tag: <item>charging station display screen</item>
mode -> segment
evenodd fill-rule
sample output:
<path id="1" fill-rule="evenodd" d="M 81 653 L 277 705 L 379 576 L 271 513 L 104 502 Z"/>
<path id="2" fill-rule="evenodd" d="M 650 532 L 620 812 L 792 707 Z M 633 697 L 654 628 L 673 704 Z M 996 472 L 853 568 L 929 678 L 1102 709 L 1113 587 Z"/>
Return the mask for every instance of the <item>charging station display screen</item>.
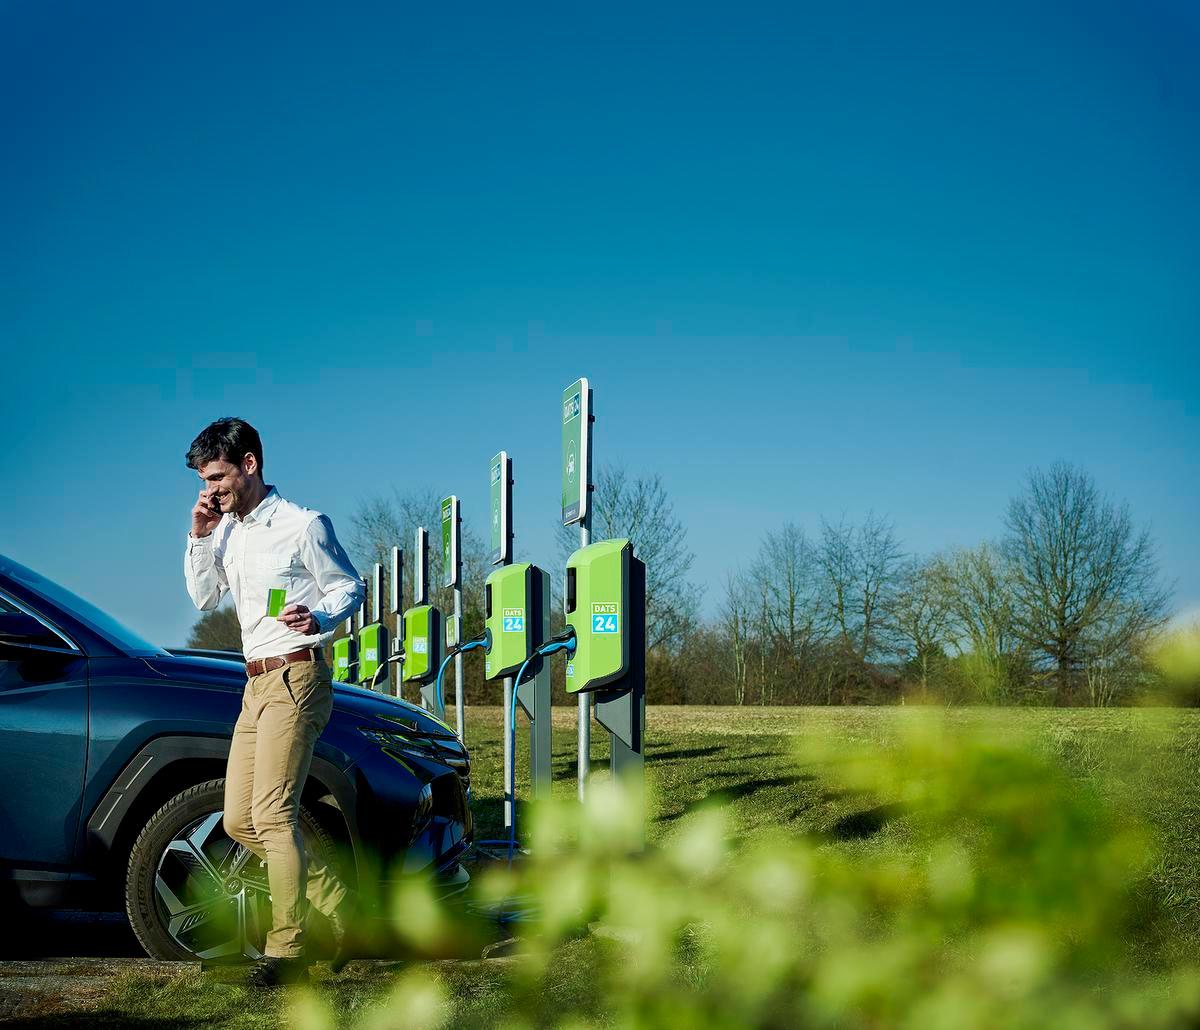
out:
<path id="1" fill-rule="evenodd" d="M 562 401 L 562 524 L 570 524 L 586 518 L 586 510 L 590 468 L 590 411 L 588 380 L 584 378 L 575 382 L 564 391 Z"/>

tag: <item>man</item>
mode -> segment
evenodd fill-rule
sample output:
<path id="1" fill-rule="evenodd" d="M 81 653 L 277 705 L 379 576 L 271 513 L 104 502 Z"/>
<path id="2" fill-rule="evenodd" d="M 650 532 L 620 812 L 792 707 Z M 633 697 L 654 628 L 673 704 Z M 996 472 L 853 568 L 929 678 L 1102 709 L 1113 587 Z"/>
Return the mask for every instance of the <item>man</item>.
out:
<path id="1" fill-rule="evenodd" d="M 228 757 L 223 824 L 227 834 L 267 863 L 273 921 L 262 958 L 250 973 L 249 984 L 263 987 L 306 980 L 304 925 L 307 899 L 330 920 L 341 949 L 347 928 L 341 909 L 348 891 L 327 866 L 306 856 L 298 810 L 315 743 L 330 717 L 332 702 L 331 676 L 321 650 L 336 626 L 363 601 L 365 585 L 338 542 L 328 517 L 285 500 L 263 480 L 263 456 L 259 434 L 245 421 L 227 417 L 210 424 L 191 443 L 186 464 L 197 471 L 203 485 L 193 511 L 185 559 L 187 589 L 198 610 L 213 610 L 225 594 L 231 592 L 239 620 L 248 678 Z M 279 602 L 279 591 L 286 591 L 286 604 L 276 615 L 268 612 L 270 601 Z"/>

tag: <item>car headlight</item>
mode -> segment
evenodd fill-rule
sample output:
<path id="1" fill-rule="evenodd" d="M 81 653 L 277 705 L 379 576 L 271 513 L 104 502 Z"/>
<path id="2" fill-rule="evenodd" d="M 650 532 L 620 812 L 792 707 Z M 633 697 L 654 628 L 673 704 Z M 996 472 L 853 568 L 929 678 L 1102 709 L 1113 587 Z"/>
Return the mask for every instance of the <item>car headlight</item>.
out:
<path id="1" fill-rule="evenodd" d="M 384 731 L 366 727 L 360 727 L 360 731 L 369 739 L 391 751 L 421 759 L 437 759 L 439 755 L 436 749 L 417 741 L 404 734 Z"/>
<path id="2" fill-rule="evenodd" d="M 454 769 L 464 780 L 469 778 L 470 763 L 466 751 L 455 738 L 443 741 L 426 738 L 415 738 L 405 733 L 382 730 L 371 727 L 360 727 L 360 732 L 393 755 L 433 761 Z"/>

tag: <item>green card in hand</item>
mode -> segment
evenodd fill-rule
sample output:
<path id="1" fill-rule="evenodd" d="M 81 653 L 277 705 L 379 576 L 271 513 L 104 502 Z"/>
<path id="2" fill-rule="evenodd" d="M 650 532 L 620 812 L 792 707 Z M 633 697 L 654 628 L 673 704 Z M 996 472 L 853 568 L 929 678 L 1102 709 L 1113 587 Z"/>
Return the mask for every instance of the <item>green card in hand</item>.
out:
<path id="1" fill-rule="evenodd" d="M 286 589 L 280 588 L 270 588 L 268 595 L 267 615 L 271 617 L 278 617 L 285 606 L 286 598 Z"/>

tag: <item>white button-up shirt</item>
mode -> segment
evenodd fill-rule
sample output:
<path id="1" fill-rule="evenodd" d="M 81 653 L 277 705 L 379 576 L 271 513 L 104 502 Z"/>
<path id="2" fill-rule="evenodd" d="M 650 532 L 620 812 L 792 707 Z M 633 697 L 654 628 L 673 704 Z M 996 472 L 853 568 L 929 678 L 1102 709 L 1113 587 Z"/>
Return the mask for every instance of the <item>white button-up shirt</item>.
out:
<path id="1" fill-rule="evenodd" d="M 184 565 L 188 592 L 198 610 L 214 610 L 227 592 L 232 594 L 241 629 L 244 656 L 247 661 L 284 655 L 306 647 L 321 647 L 332 639 L 335 627 L 362 603 L 366 587 L 336 538 L 329 517 L 283 499 L 273 486 L 257 507 L 242 520 L 227 512 L 209 536 L 195 539 L 189 533 Z M 318 623 L 318 635 L 299 634 L 267 612 L 269 589 L 286 589 L 286 603 L 307 605 Z"/>

